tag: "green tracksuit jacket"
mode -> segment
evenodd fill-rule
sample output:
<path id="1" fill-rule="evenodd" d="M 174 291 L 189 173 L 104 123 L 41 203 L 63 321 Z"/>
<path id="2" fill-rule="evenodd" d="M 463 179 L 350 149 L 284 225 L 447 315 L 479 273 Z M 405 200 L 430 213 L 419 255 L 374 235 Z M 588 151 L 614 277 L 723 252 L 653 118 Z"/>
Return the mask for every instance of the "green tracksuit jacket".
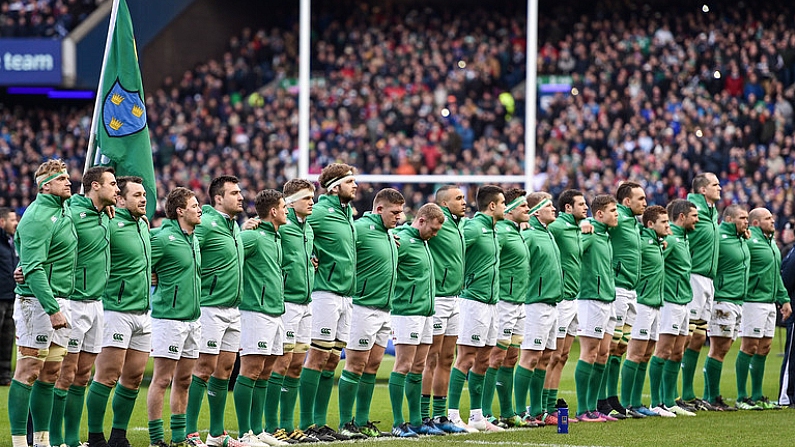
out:
<path id="1" fill-rule="evenodd" d="M 520 231 L 518 224 L 506 219 L 497 222 L 495 228 L 500 246 L 500 285 L 499 300 L 517 304 L 524 303 L 527 292 L 530 271 L 529 254 L 528 248 L 523 235 Z"/>
<path id="2" fill-rule="evenodd" d="M 529 253 L 530 266 L 529 285 L 523 302 L 527 304 L 540 303 L 554 305 L 563 299 L 563 275 L 561 265 L 560 250 L 551 231 L 540 222 L 536 216 L 531 216 L 528 229 L 523 232 Z"/>
<path id="3" fill-rule="evenodd" d="M 691 302 L 693 298 L 692 288 L 690 281 L 691 259 L 688 234 L 683 228 L 671 223 L 670 227 L 673 234 L 666 236 L 667 246 L 663 253 L 665 274 L 664 279 L 664 301 L 669 302 L 674 304 L 685 305 Z"/>
<path id="4" fill-rule="evenodd" d="M 158 282 L 152 295 L 152 318 L 186 321 L 196 321 L 200 316 L 201 280 L 201 254 L 198 241 L 193 233 L 189 235 L 182 230 L 176 220 L 164 219 L 161 227 L 151 232 L 152 261 L 152 271 L 157 274 Z"/>
<path id="5" fill-rule="evenodd" d="M 307 220 L 312 227 L 315 236 L 314 249 L 319 261 L 319 265 L 315 278 L 313 290 L 330 292 L 343 296 L 352 297 L 356 287 L 356 238 L 352 215 L 352 210 L 350 206 L 342 206 L 338 196 L 330 195 L 321 195 Z"/>
<path id="6" fill-rule="evenodd" d="M 718 212 L 715 206 L 708 206 L 704 195 L 691 193 L 686 198 L 697 206 L 699 220 L 695 227 L 695 230 L 688 235 L 690 244 L 692 268 L 692 273 L 698 274 L 710 278 L 716 278 L 718 265 L 719 245 Z"/>
<path id="7" fill-rule="evenodd" d="M 748 283 L 750 263 L 750 254 L 746 241 L 743 236 L 737 234 L 736 224 L 724 222 L 719 225 L 719 235 L 720 239 L 717 275 L 715 281 L 715 301 L 734 302 L 741 305 L 748 290 Z"/>
<path id="8" fill-rule="evenodd" d="M 637 300 L 639 304 L 658 308 L 663 305 L 665 274 L 663 247 L 663 239 L 659 238 L 656 232 L 650 228 L 642 228 L 640 234 L 642 238 L 641 259 L 641 272 L 637 288 Z"/>
<path id="9" fill-rule="evenodd" d="M 110 220 L 107 214 L 96 209 L 91 199 L 82 195 L 74 195 L 69 200 L 69 206 L 78 239 L 75 287 L 68 299 L 80 301 L 101 299 L 107 284 L 110 268 Z"/>
<path id="10" fill-rule="evenodd" d="M 640 232 L 642 226 L 629 207 L 618 203 L 618 226 L 609 229 L 613 251 L 612 265 L 616 275 L 615 286 L 629 290 L 636 290 L 641 272 L 641 239 Z"/>
<path id="11" fill-rule="evenodd" d="M 433 268 L 434 262 L 428 242 L 420 238 L 419 230 L 408 225 L 403 225 L 396 234 L 400 237 L 400 245 L 398 252 L 397 284 L 392 305 L 392 315 L 409 315 L 428 316 L 434 315 L 435 285 L 435 272 Z"/>
<path id="12" fill-rule="evenodd" d="M 441 207 L 446 219 L 436 237 L 427 241 L 434 259 L 434 270 L 436 294 L 441 297 L 446 296 L 459 296 L 463 287 L 464 260 L 465 246 L 462 219 L 453 216 L 448 207 Z"/>
<path id="13" fill-rule="evenodd" d="M 773 236 L 767 237 L 758 226 L 750 226 L 751 237 L 747 242 L 750 255 L 750 272 L 748 284 L 748 290 L 744 302 L 775 303 L 783 304 L 790 301 L 780 273 L 781 267 L 781 254 Z"/>
<path id="14" fill-rule="evenodd" d="M 279 233 L 274 227 L 272 223 L 263 221 L 257 229 L 244 231 L 241 234 L 245 257 L 243 274 L 244 290 L 241 303 L 239 307 L 241 310 L 252 311 L 274 316 L 282 315 L 284 311 L 284 279 L 281 266 L 283 261 L 282 256 L 282 245 Z"/>
<path id="15" fill-rule="evenodd" d="M 282 250 L 282 268 L 284 276 L 284 301 L 299 304 L 308 304 L 311 300 L 311 295 L 315 272 L 314 266 L 311 262 L 314 239 L 314 233 L 312 227 L 308 223 L 299 221 L 293 208 L 288 208 L 288 222 L 278 228 L 281 236 Z"/>
<path id="16" fill-rule="evenodd" d="M 38 194 L 20 220 L 14 238 L 15 247 L 19 256 L 19 265 L 25 278 L 25 283 L 16 285 L 15 292 L 21 296 L 37 298 L 48 315 L 52 315 L 60 311 L 60 307 L 54 297 L 65 298 L 72 294 L 74 286 L 77 251 L 77 237 L 69 208 L 60 197 L 49 194 Z"/>
<path id="17" fill-rule="evenodd" d="M 494 230 L 493 218 L 478 211 L 473 218 L 466 221 L 464 226 L 465 246 L 465 268 L 464 272 L 465 284 L 460 297 L 489 304 L 496 304 L 499 298 L 499 285 L 500 251 L 496 232 Z"/>
<path id="18" fill-rule="evenodd" d="M 149 301 L 151 278 L 151 261 L 152 251 L 148 224 L 142 219 L 135 219 L 127 209 L 118 208 L 114 218 L 110 223 L 110 251 L 111 269 L 109 279 L 103 295 L 103 305 L 105 310 L 124 312 L 142 312 L 149 309 Z"/>
<path id="19" fill-rule="evenodd" d="M 581 231 L 579 225 L 572 214 L 561 212 L 555 221 L 550 224 L 548 228 L 550 233 L 554 236 L 555 241 L 560 252 L 560 256 L 563 279 L 563 299 L 568 300 L 575 300 L 579 292 L 582 251 Z"/>
<path id="20" fill-rule="evenodd" d="M 580 291 L 577 299 L 598 300 L 612 303 L 615 299 L 615 272 L 612 267 L 613 250 L 607 225 L 592 218 L 591 223 L 594 227 L 594 232 L 582 235 L 583 248 L 582 265 L 580 280 Z"/>
<path id="21" fill-rule="evenodd" d="M 202 284 L 201 307 L 237 307 L 240 303 L 242 289 L 243 251 L 240 228 L 235 220 L 227 217 L 210 205 L 203 205 L 201 224 L 194 229 L 202 254 Z"/>
<path id="22" fill-rule="evenodd" d="M 354 223 L 356 231 L 356 257 L 357 261 L 356 270 L 356 291 L 353 297 L 353 303 L 360 306 L 389 310 L 394 293 L 397 273 L 398 255 L 398 249 L 392 234 L 387 230 L 380 215 L 367 212 Z"/>

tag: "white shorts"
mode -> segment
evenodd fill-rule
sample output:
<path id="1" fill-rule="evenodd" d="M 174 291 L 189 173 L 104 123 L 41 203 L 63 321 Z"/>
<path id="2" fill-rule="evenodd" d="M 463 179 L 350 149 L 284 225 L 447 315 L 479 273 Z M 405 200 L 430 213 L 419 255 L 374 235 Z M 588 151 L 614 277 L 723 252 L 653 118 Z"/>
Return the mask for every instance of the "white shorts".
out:
<path id="1" fill-rule="evenodd" d="M 712 314 L 708 324 L 708 336 L 713 337 L 726 337 L 734 340 L 738 335 L 742 318 L 742 306 L 731 302 L 715 301 L 712 306 Z"/>
<path id="2" fill-rule="evenodd" d="M 524 304 L 524 309 L 527 316 L 524 328 L 525 337 L 521 345 L 521 349 L 538 351 L 543 350 L 556 350 L 556 337 L 558 318 L 557 306 L 542 303 Z"/>
<path id="3" fill-rule="evenodd" d="M 159 357 L 177 360 L 181 358 L 194 359 L 198 358 L 199 354 L 199 345 L 202 330 L 200 321 L 185 321 L 151 318 L 152 338 L 151 357 Z"/>
<path id="4" fill-rule="evenodd" d="M 611 334 L 607 330 L 607 326 L 609 322 L 612 311 L 612 303 L 596 300 L 577 300 L 578 336 L 582 336 L 601 339 L 607 334 Z"/>
<path id="5" fill-rule="evenodd" d="M 691 274 L 690 281 L 693 293 L 693 300 L 687 305 L 689 314 L 689 321 L 700 320 L 709 321 L 711 317 L 711 309 L 714 299 L 714 283 L 712 279 L 698 274 Z"/>
<path id="6" fill-rule="evenodd" d="M 282 319 L 285 332 L 285 344 L 291 345 L 302 344 L 309 344 L 311 341 L 312 310 L 310 304 L 298 304 L 289 302 L 285 302 L 285 312 L 282 316 Z"/>
<path id="7" fill-rule="evenodd" d="M 348 342 L 350 330 L 352 311 L 352 298 L 348 297 L 344 297 L 327 291 L 314 291 L 312 295 L 311 309 L 313 317 L 312 322 L 311 339 L 329 342 L 337 341 Z"/>
<path id="8" fill-rule="evenodd" d="M 201 315 L 200 319 L 202 327 L 202 336 L 200 346 L 200 353 L 216 355 L 221 351 L 230 352 L 238 352 L 240 346 L 241 330 L 241 324 L 240 309 L 233 307 L 201 307 Z"/>
<path id="9" fill-rule="evenodd" d="M 72 327 L 69 338 L 67 349 L 69 353 L 79 353 L 82 351 L 89 353 L 97 354 L 101 351 L 104 328 L 104 313 L 102 301 L 79 301 L 75 300 L 70 302 Z"/>
<path id="10" fill-rule="evenodd" d="M 660 308 L 648 306 L 643 304 L 637 303 L 636 311 L 637 311 L 635 323 L 632 327 L 631 338 L 644 341 L 648 340 L 657 341 L 659 337 L 660 315 Z"/>
<path id="11" fill-rule="evenodd" d="M 350 331 L 349 341 L 346 346 L 346 350 L 365 351 L 369 351 L 375 345 L 386 347 L 392 330 L 391 325 L 391 318 L 389 312 L 385 310 L 362 306 L 354 304 L 352 307 L 352 317 Z"/>
<path id="12" fill-rule="evenodd" d="M 564 338 L 568 335 L 573 337 L 577 335 L 578 322 L 577 313 L 577 300 L 563 300 L 557 304 L 558 319 L 556 335 L 556 338 Z"/>
<path id="13" fill-rule="evenodd" d="M 48 349 L 52 343 L 62 347 L 67 347 L 71 327 L 70 300 L 63 298 L 56 298 L 62 312 L 68 323 L 67 327 L 58 330 L 54 330 L 49 316 L 44 310 L 38 299 L 30 297 L 22 297 L 17 294 L 14 306 L 14 319 L 16 330 L 17 346 L 39 349 Z"/>
<path id="14" fill-rule="evenodd" d="M 129 312 L 105 311 L 104 320 L 104 331 L 102 347 L 111 347 L 123 349 L 131 349 L 139 351 L 148 352 L 151 350 L 151 338 L 152 330 L 151 319 L 147 312 L 139 312 L 141 313 Z"/>
<path id="15" fill-rule="evenodd" d="M 496 316 L 497 304 L 488 304 L 473 300 L 465 299 L 461 299 L 459 304 L 461 323 L 457 344 L 476 347 L 495 346 L 497 341 Z"/>
<path id="16" fill-rule="evenodd" d="M 616 298 L 613 302 L 613 314 L 610 319 L 608 326 L 608 332 L 613 333 L 616 328 L 623 328 L 624 325 L 633 326 L 637 315 L 637 292 L 633 290 L 627 290 L 616 286 Z"/>
<path id="17" fill-rule="evenodd" d="M 281 316 L 277 316 L 269 315 L 258 312 L 241 310 L 241 325 L 248 329 L 242 332 L 240 347 L 240 355 L 261 355 L 266 356 L 273 355 L 278 356 L 283 354 L 284 336 L 284 329 Z M 250 331 L 248 328 L 254 328 Z"/>
<path id="18" fill-rule="evenodd" d="M 454 296 L 450 297 L 435 297 L 435 312 L 433 316 L 433 335 L 458 336 L 459 331 L 460 309 L 459 302 L 460 298 Z"/>
<path id="19" fill-rule="evenodd" d="M 496 307 L 498 323 L 497 330 L 497 338 L 501 341 L 511 341 L 513 336 L 523 336 L 525 333 L 525 305 L 503 301 L 498 301 Z"/>
<path id="20" fill-rule="evenodd" d="M 747 302 L 742 304 L 742 319 L 739 334 L 740 337 L 756 338 L 772 338 L 775 332 L 776 312 L 776 307 L 774 303 L 765 303 Z"/>
<path id="21" fill-rule="evenodd" d="M 414 345 L 425 344 L 429 345 L 433 343 L 433 318 L 428 316 L 412 316 L 392 315 L 391 320 L 393 329 L 392 331 L 393 341 L 395 345 Z"/>
<path id="22" fill-rule="evenodd" d="M 664 302 L 660 310 L 660 334 L 664 334 L 680 336 L 686 336 L 689 332 L 689 315 L 687 305 Z"/>

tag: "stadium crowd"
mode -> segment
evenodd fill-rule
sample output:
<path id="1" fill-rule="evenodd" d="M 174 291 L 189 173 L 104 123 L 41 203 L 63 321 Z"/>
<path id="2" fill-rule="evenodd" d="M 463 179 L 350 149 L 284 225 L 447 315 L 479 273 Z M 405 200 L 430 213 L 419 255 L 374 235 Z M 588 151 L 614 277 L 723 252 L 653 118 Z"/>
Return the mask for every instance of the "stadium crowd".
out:
<path id="1" fill-rule="evenodd" d="M 92 12 L 102 0 L 3 0 L 0 4 L 0 37 L 51 38 L 63 38 Z"/>

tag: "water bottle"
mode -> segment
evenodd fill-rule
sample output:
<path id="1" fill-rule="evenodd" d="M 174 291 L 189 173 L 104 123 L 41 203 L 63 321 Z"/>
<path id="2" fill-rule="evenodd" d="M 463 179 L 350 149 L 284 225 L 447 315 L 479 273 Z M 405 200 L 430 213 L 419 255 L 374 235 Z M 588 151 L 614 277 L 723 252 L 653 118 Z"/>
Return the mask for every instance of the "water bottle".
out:
<path id="1" fill-rule="evenodd" d="M 568 419 L 569 415 L 569 408 L 558 408 L 558 416 L 557 433 L 562 434 L 569 434 L 569 423 Z"/>

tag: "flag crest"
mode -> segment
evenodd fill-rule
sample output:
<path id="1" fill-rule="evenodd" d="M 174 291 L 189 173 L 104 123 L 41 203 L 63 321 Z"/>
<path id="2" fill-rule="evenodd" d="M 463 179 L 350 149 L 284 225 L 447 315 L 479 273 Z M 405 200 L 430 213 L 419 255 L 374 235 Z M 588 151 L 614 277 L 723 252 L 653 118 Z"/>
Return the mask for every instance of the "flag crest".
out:
<path id="1" fill-rule="evenodd" d="M 142 130 L 147 126 L 145 106 L 141 100 L 140 91 L 131 91 L 124 88 L 117 79 L 107 93 L 103 105 L 103 123 L 107 132 L 109 137 L 124 137 L 133 134 Z"/>

